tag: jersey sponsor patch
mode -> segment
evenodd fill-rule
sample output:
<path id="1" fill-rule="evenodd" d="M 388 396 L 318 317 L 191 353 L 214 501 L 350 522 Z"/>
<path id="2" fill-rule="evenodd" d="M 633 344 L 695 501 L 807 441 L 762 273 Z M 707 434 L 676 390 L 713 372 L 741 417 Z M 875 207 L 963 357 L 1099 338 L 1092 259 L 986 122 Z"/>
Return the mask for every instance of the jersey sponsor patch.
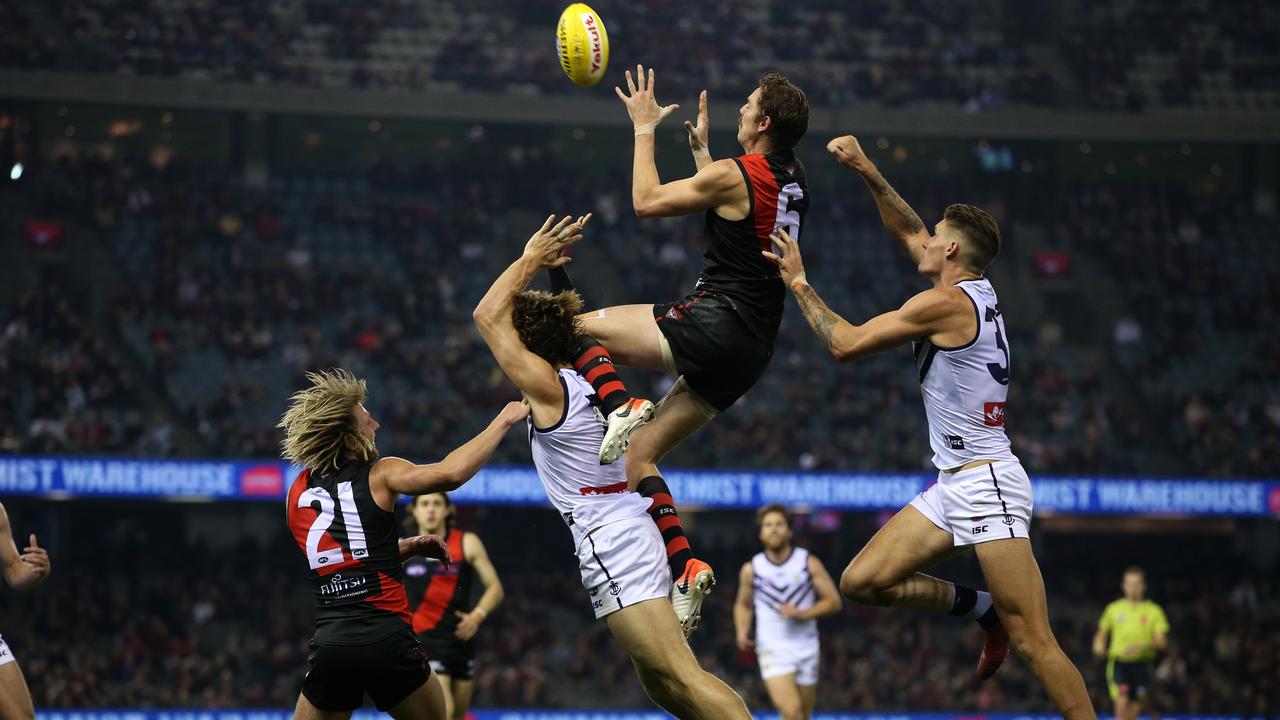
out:
<path id="1" fill-rule="evenodd" d="M 965 445 L 964 440 L 962 437 L 955 435 L 944 435 L 943 438 L 946 445 L 949 449 L 958 450 L 965 450 Z"/>
<path id="2" fill-rule="evenodd" d="M 990 427 L 1003 427 L 1005 424 L 1005 410 L 1006 402 L 985 402 L 983 424 Z"/>
<path id="3" fill-rule="evenodd" d="M 321 607 L 349 603 L 376 595 L 380 592 L 381 584 L 376 572 L 359 574 L 343 573 L 339 572 L 327 577 L 327 582 L 317 588 L 318 603 Z"/>

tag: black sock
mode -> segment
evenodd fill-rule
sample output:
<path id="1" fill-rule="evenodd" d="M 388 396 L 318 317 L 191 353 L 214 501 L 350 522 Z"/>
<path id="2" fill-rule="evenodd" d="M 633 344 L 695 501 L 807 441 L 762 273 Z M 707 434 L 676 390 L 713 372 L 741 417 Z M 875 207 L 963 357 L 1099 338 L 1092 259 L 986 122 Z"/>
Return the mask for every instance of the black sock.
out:
<path id="1" fill-rule="evenodd" d="M 665 545 L 673 580 L 678 579 L 683 572 L 687 562 L 693 558 L 690 545 L 684 531 L 668 487 L 663 478 L 655 475 L 644 478 L 637 486 L 637 492 L 651 501 L 649 513 L 661 532 Z"/>
<path id="2" fill-rule="evenodd" d="M 999 619 L 989 593 L 971 588 L 957 583 L 953 583 L 954 597 L 951 607 L 948 611 L 948 615 L 968 617 L 974 619 L 985 629 L 997 623 Z"/>
<path id="3" fill-rule="evenodd" d="M 592 385 L 601 403 L 603 412 L 607 416 L 627 402 L 631 397 L 616 370 L 608 351 L 592 337 L 584 334 L 579 339 L 578 353 L 573 362 L 574 369 Z"/>

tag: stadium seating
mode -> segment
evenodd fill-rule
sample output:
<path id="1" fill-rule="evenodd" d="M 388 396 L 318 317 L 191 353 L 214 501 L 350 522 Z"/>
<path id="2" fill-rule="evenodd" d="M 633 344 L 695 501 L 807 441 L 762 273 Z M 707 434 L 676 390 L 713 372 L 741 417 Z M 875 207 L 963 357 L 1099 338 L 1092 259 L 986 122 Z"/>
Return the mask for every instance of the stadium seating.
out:
<path id="1" fill-rule="evenodd" d="M 36 186 L 91 188 L 61 205 L 74 217 L 90 218 L 131 276 L 133 293 L 113 299 L 120 331 L 180 414 L 168 420 L 193 428 L 201 440 L 199 455 L 272 458 L 278 438 L 272 426 L 304 369 L 341 364 L 369 378 L 372 407 L 384 421 L 379 444 L 411 457 L 435 458 L 466 438 L 515 393 L 495 368 L 470 325 L 470 309 L 547 208 L 594 208 L 600 218 L 576 257 L 573 272 L 590 306 L 678 298 L 693 284 L 701 241 L 697 220 L 637 221 L 629 214 L 624 171 L 611 183 L 583 179 L 553 145 L 527 147 L 512 172 L 480 174 L 469 168 L 512 165 L 510 149 L 477 143 L 465 163 L 443 159 L 408 172 L 382 166 L 367 174 L 275 176 L 265 187 L 249 187 L 235 174 L 175 164 L 161 170 L 123 156 L 49 162 Z M 1161 183 L 1058 189 L 1049 182 L 991 177 L 978 197 L 949 182 L 901 185 L 925 217 L 937 217 L 946 202 L 962 197 L 997 210 L 1008 244 L 995 273 L 1008 312 L 1017 375 L 1010 421 L 1016 451 L 1034 472 L 1272 475 L 1280 442 L 1280 402 L 1267 382 L 1278 346 L 1266 331 L 1275 301 L 1275 258 L 1259 249 L 1267 225 L 1236 208 Z M 707 440 L 677 449 L 668 462 L 677 466 L 899 471 L 924 469 L 928 459 L 914 378 L 905 359 L 892 353 L 847 367 L 831 361 L 792 308 L 770 371 L 755 390 L 704 432 Z M 855 319 L 893 308 L 922 285 L 881 229 L 867 198 L 818 202 L 804 233 L 813 279 L 833 307 Z M 810 169 L 812 183 L 826 193 L 852 181 L 823 162 Z M 657 397 L 670 380 L 651 373 L 627 373 L 635 393 Z M 1125 319 L 1126 331 L 1113 341 L 1113 328 L 1089 325 L 1090 311 Z M 1037 246 L 1071 271 L 1045 279 Z M 526 463 L 526 449 L 504 447 L 500 462 Z M 538 187 L 540 176 L 560 179 L 553 187 Z"/>

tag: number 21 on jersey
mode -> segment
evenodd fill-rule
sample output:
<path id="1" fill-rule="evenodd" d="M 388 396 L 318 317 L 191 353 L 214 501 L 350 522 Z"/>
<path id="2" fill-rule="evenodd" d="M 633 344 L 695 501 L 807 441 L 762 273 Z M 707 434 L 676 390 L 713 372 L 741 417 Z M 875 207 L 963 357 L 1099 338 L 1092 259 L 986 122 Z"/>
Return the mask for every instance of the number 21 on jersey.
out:
<path id="1" fill-rule="evenodd" d="M 303 509 L 319 505 L 318 513 L 308 532 L 305 550 L 311 570 L 341 564 L 346 558 L 342 542 L 336 547 L 320 550 L 319 545 L 322 538 L 329 530 L 335 519 L 335 502 L 333 497 L 325 488 L 311 487 L 300 494 L 296 507 Z M 346 532 L 346 546 L 352 560 L 359 561 L 368 557 L 367 541 L 357 508 L 352 489 L 352 484 L 349 480 L 338 485 L 338 509 L 341 513 Z"/>

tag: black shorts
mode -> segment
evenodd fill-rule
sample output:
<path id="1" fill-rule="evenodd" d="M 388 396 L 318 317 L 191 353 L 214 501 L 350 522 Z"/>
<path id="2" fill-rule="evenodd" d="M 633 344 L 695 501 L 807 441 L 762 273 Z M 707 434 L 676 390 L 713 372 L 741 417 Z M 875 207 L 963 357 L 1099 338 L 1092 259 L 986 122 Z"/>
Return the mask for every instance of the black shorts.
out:
<path id="1" fill-rule="evenodd" d="M 726 410 L 758 381 L 767 368 L 772 356 L 773 347 L 753 336 L 741 318 L 731 299 L 719 294 L 703 290 L 695 292 L 679 302 L 653 305 L 653 311 L 658 327 L 668 341 L 677 370 L 692 390 L 718 411 Z"/>
<path id="2" fill-rule="evenodd" d="M 385 712 L 394 707 L 419 688 L 431 676 L 425 652 L 409 627 L 394 634 L 364 645 L 310 645 L 309 667 L 303 682 L 302 693 L 319 711 L 340 712 L 359 709 L 367 692 L 379 711 Z"/>
<path id="3" fill-rule="evenodd" d="M 454 637 L 442 637 L 438 635 L 425 633 L 418 636 L 420 641 L 427 653 L 431 668 L 439 675 L 444 675 L 456 680 L 472 680 L 476 664 L 476 655 L 473 641 L 462 641 Z"/>
<path id="4" fill-rule="evenodd" d="M 1113 700 L 1122 696 L 1128 699 L 1141 702 L 1145 700 L 1151 685 L 1153 674 L 1152 662 L 1127 662 L 1113 659 L 1108 662 L 1108 682 L 1110 694 Z"/>

